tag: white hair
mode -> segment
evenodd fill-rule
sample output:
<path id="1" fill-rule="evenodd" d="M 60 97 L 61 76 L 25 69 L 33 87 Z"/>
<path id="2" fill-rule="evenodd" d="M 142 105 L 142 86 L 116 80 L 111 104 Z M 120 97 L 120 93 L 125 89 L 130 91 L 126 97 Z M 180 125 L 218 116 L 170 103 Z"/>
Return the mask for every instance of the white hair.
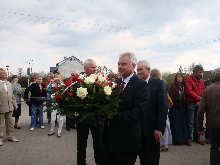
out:
<path id="1" fill-rule="evenodd" d="M 94 62 L 96 62 L 92 59 L 86 59 L 83 64 L 84 67 L 88 67 L 88 65 Z"/>
<path id="2" fill-rule="evenodd" d="M 134 53 L 130 52 L 125 52 L 127 53 L 123 53 L 119 55 L 119 58 L 126 56 L 129 56 L 129 58 L 132 64 L 137 64 L 137 59 Z"/>
<path id="3" fill-rule="evenodd" d="M 42 75 L 38 75 L 37 74 L 36 79 L 40 78 L 44 78 L 43 77 Z"/>
<path id="4" fill-rule="evenodd" d="M 145 60 L 137 62 L 140 63 L 142 63 L 140 62 L 144 63 L 145 67 L 151 69 L 151 66 L 149 62 Z"/>

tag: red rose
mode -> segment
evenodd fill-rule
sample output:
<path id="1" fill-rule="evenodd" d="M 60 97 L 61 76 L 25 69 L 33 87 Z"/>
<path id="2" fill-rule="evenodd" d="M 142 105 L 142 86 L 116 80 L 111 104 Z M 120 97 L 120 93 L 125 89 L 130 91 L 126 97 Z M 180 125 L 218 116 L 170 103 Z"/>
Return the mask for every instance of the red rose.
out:
<path id="1" fill-rule="evenodd" d="M 74 81 L 78 81 L 79 80 L 79 76 L 76 75 L 72 77 L 73 82 Z"/>
<path id="2" fill-rule="evenodd" d="M 108 82 L 107 80 L 107 84 L 110 85 L 113 83 L 109 81 Z"/>
<path id="3" fill-rule="evenodd" d="M 58 100 L 62 99 L 61 98 L 61 96 L 62 95 L 59 94 L 55 95 L 55 99 Z"/>
<path id="4" fill-rule="evenodd" d="M 54 91 L 57 91 L 58 90 L 58 86 L 54 86 Z"/>
<path id="5" fill-rule="evenodd" d="M 102 86 L 101 82 L 97 81 L 98 82 L 94 82 L 101 87 L 102 87 Z"/>
<path id="6" fill-rule="evenodd" d="M 63 83 L 67 86 L 71 85 L 72 81 L 71 83 L 70 79 L 68 79 Z"/>
<path id="7" fill-rule="evenodd" d="M 113 82 L 112 88 L 117 88 L 118 84 L 117 86 L 117 83 Z"/>
<path id="8" fill-rule="evenodd" d="M 82 79 L 78 79 L 77 83 L 82 83 L 84 81 Z"/>
<path id="9" fill-rule="evenodd" d="M 107 75 L 106 77 L 106 81 L 110 80 L 109 79 Z"/>
<path id="10" fill-rule="evenodd" d="M 72 97 L 73 96 L 73 92 L 70 91 L 66 94 L 70 97 Z"/>

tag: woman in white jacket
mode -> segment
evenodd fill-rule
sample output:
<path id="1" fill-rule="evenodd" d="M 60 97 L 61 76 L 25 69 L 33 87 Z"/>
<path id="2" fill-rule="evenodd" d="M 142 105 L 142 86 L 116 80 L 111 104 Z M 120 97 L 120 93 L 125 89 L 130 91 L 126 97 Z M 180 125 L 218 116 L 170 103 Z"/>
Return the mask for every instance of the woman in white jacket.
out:
<path id="1" fill-rule="evenodd" d="M 50 89 L 56 86 L 64 85 L 62 81 L 62 77 L 59 71 L 58 71 L 54 74 L 54 78 L 51 81 L 47 88 L 48 88 L 48 91 L 52 90 Z M 48 135 L 48 136 L 52 136 L 54 134 L 55 122 L 56 119 L 57 109 L 53 109 L 55 110 L 52 110 L 51 115 L 51 130 L 49 134 Z M 63 125 L 63 116 L 59 115 L 59 124 L 57 136 L 59 138 L 61 137 L 61 133 Z M 57 103 L 53 103 L 51 104 L 55 104 Z"/>

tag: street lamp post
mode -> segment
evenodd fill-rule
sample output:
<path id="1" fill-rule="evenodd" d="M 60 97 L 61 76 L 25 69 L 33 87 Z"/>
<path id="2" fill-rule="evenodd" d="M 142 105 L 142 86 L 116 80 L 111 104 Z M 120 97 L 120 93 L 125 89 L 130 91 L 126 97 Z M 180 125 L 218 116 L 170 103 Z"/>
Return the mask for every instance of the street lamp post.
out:
<path id="1" fill-rule="evenodd" d="M 29 60 L 27 63 L 31 66 L 27 69 L 28 81 L 28 87 L 30 83 L 30 73 L 32 73 L 32 70 L 33 60 Z"/>
<path id="2" fill-rule="evenodd" d="M 9 76 L 9 68 L 8 70 L 9 66 L 7 64 L 6 69 L 7 67 L 8 78 Z"/>

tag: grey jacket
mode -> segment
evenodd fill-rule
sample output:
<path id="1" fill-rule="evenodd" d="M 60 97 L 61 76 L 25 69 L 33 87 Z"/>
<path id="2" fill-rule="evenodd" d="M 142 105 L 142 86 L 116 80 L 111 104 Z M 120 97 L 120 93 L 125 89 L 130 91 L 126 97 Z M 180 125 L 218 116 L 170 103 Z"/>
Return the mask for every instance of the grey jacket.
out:
<path id="1" fill-rule="evenodd" d="M 197 116 L 197 125 L 198 131 L 202 131 L 204 130 L 203 126 L 204 114 L 206 111 L 206 119 L 207 117 L 206 124 L 207 128 L 220 128 L 220 105 L 219 107 L 220 99 L 220 83 L 216 83 L 212 85 L 207 87 L 204 91 L 200 104 Z"/>
<path id="2" fill-rule="evenodd" d="M 18 94 L 18 92 L 22 92 L 21 85 L 19 84 L 16 85 L 15 83 L 10 83 L 12 84 L 12 88 L 14 96 L 16 100 L 17 104 L 21 104 L 21 95 Z"/>
<path id="3" fill-rule="evenodd" d="M 13 94 L 12 87 L 10 82 L 6 81 L 7 87 L 8 88 L 7 91 L 1 83 L 0 84 L 0 113 L 4 113 L 9 112 L 14 110 L 14 106 L 15 107 L 17 108 L 17 104 Z"/>

